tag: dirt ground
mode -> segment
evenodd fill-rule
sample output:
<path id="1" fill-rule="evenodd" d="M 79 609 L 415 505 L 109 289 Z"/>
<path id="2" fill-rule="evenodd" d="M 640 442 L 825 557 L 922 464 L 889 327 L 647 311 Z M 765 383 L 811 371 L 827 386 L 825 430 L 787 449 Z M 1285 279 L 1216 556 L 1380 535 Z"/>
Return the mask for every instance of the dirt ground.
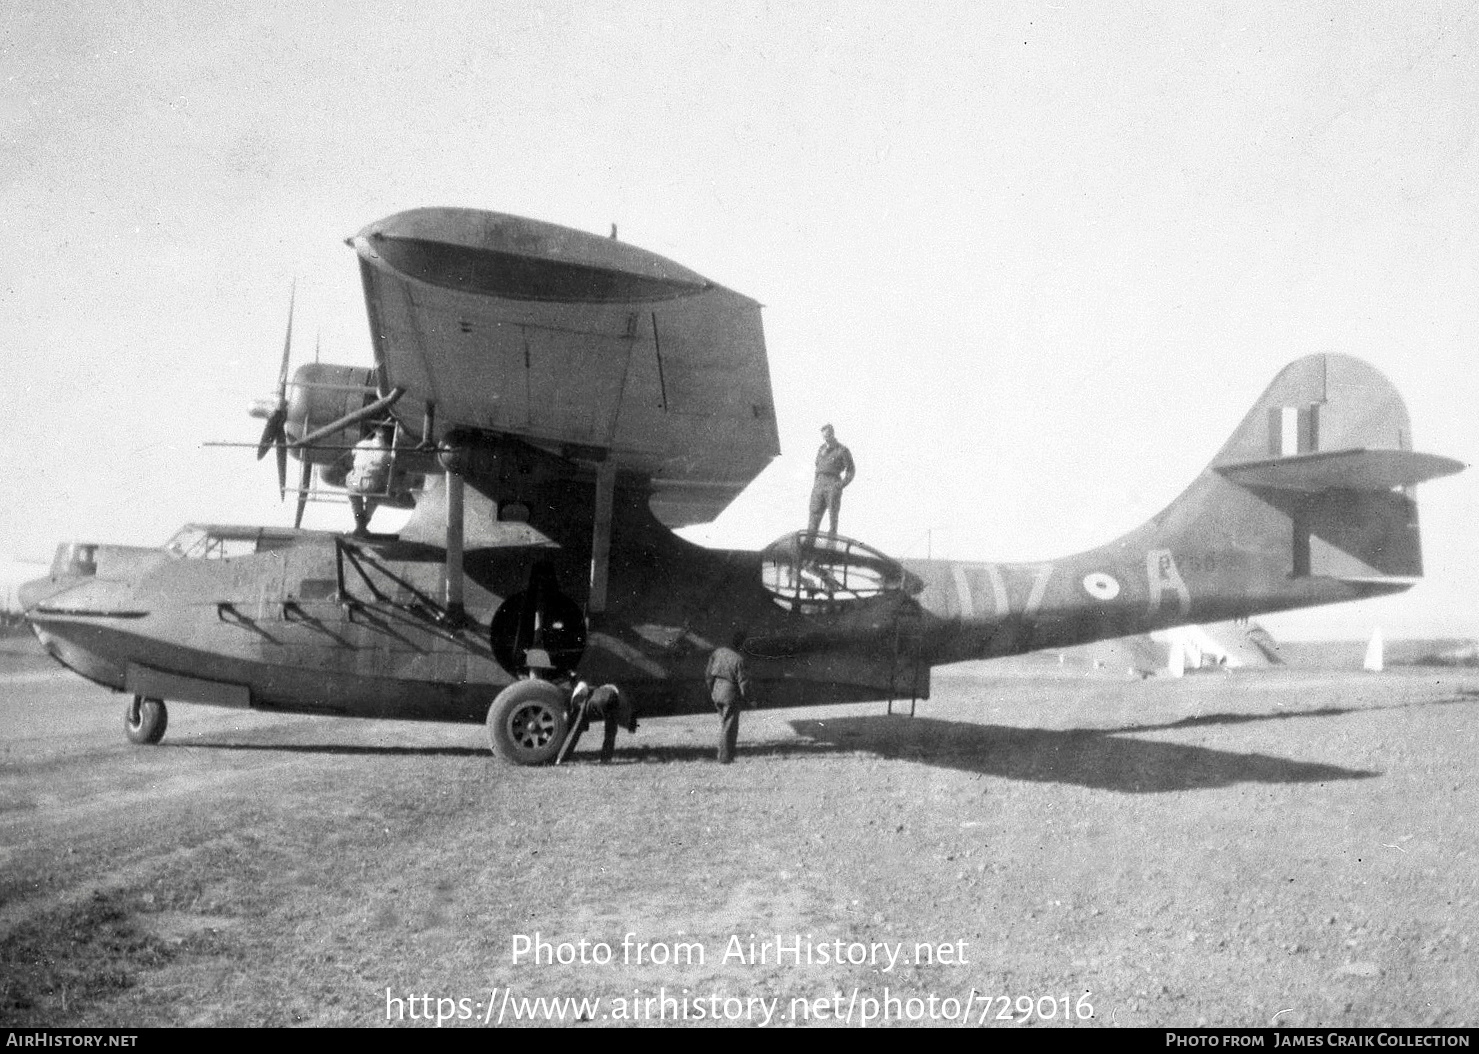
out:
<path id="1" fill-rule="evenodd" d="M 1476 833 L 1479 671 L 1233 672 L 1166 680 L 1001 675 L 988 666 L 937 672 L 934 697 L 912 718 L 885 715 L 883 705 L 747 713 L 739 763 L 723 768 L 710 759 L 717 720 L 648 720 L 607 768 L 594 763 L 600 737 L 587 735 L 572 766 L 518 770 L 492 761 L 481 728 L 262 715 L 175 705 L 163 745 L 136 748 L 122 738 L 122 700 L 15 648 L 0 656 L 0 1023 L 80 1026 L 489 1023 L 901 1023 L 1132 1025 L 1473 1025 L 1479 1022 L 1479 837 Z"/>

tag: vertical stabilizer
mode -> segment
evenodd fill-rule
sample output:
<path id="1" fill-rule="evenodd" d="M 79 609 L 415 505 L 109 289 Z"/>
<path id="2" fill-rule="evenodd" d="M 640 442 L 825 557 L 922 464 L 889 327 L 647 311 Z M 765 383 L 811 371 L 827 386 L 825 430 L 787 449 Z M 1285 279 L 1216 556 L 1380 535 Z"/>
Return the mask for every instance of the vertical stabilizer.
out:
<path id="1" fill-rule="evenodd" d="M 1299 359 L 1280 372 L 1213 461 L 1217 467 L 1243 462 L 1257 462 L 1344 450 L 1411 450 L 1410 420 L 1401 396 L 1387 378 L 1365 362 L 1346 355 L 1318 354 Z"/>

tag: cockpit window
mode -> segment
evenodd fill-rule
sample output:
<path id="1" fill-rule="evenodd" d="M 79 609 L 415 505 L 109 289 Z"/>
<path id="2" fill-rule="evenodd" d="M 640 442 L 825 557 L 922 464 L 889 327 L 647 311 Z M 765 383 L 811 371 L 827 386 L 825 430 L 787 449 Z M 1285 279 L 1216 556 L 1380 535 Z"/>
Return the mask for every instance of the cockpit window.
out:
<path id="1" fill-rule="evenodd" d="M 165 545 L 165 549 L 171 556 L 182 557 L 186 556 L 204 544 L 205 532 L 197 528 L 187 526 L 179 530 Z"/>
<path id="2" fill-rule="evenodd" d="M 189 559 L 221 559 L 255 554 L 258 547 L 256 537 L 230 537 L 193 526 L 187 526 L 176 533 L 164 547 L 172 556 Z"/>

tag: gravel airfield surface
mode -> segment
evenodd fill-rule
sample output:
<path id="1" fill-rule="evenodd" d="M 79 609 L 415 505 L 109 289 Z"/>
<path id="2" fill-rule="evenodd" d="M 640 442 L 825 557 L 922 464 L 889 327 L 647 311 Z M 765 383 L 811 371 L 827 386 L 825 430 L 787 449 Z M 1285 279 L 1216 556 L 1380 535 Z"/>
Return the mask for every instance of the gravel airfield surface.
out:
<path id="1" fill-rule="evenodd" d="M 0 661 L 0 1023 L 92 1026 L 632 1023 L 1115 1025 L 1457 1026 L 1479 1024 L 1479 839 L 1476 835 L 1479 673 L 1464 670 L 1238 671 L 1167 680 L 1005 675 L 984 664 L 941 670 L 914 718 L 886 715 L 884 704 L 746 713 L 738 764 L 713 763 L 714 718 L 646 720 L 609 767 L 595 764 L 600 735 L 587 734 L 571 765 L 523 770 L 494 762 L 480 727 L 275 716 L 172 704 L 164 744 L 137 748 L 122 738 L 123 700 L 14 647 Z"/>

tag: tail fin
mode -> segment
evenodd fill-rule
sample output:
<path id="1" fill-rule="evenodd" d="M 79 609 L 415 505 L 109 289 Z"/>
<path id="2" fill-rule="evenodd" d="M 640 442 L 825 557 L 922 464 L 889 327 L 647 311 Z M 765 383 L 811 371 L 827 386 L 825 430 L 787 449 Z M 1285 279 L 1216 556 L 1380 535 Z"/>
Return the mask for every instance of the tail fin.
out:
<path id="1" fill-rule="evenodd" d="M 1403 589 L 1423 574 L 1414 486 L 1421 481 L 1460 471 L 1464 464 L 1447 458 L 1412 451 L 1409 417 L 1399 393 L 1383 375 L 1366 363 L 1344 355 L 1320 354 L 1293 362 L 1275 378 L 1195 485 L 1159 519 L 1168 544 L 1183 551 L 1222 550 L 1247 578 L 1260 579 L 1277 607 L 1301 606 Z"/>
<path id="2" fill-rule="evenodd" d="M 1329 489 L 1380 491 L 1412 486 L 1419 482 L 1458 471 L 1464 466 L 1450 459 L 1412 452 L 1409 417 L 1400 395 L 1385 377 L 1362 361 L 1341 355 L 1314 355 L 1293 363 L 1279 374 L 1213 462 L 1213 469 L 1246 486 L 1317 493 Z"/>

